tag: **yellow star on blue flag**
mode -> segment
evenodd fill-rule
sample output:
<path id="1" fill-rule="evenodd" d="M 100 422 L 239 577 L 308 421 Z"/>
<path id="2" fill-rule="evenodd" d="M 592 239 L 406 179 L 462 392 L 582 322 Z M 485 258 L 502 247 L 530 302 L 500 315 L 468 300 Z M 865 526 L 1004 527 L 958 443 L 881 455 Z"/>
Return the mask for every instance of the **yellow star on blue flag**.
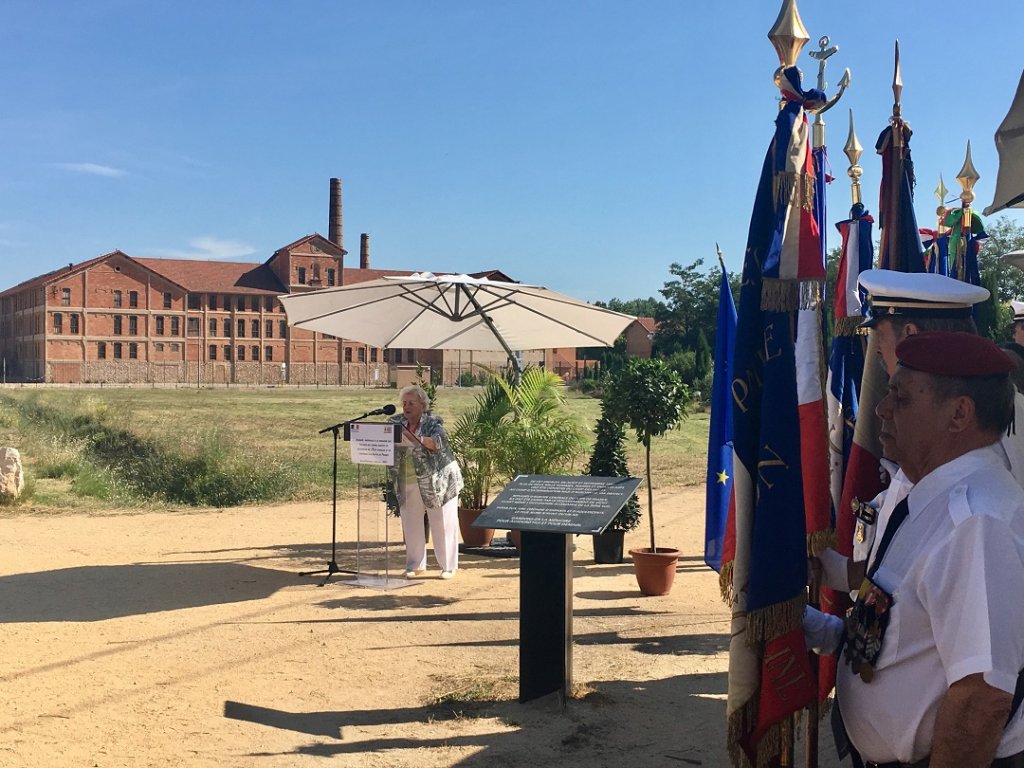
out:
<path id="1" fill-rule="evenodd" d="M 717 482 L 720 484 L 725 485 L 728 481 L 730 479 L 728 474 L 724 470 L 717 473 Z"/>

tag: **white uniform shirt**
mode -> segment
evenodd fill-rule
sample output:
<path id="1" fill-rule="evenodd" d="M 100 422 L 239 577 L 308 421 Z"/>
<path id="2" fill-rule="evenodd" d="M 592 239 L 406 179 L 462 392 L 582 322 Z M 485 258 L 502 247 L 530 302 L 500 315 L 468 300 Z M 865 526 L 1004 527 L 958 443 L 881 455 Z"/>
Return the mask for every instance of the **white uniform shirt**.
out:
<path id="1" fill-rule="evenodd" d="M 892 479 L 889 486 L 871 501 L 870 505 L 877 509 L 876 522 L 872 524 L 855 523 L 855 532 L 852 550 L 853 561 L 864 561 L 873 548 L 874 541 L 879 531 L 884 531 L 892 510 L 899 501 L 906 496 L 912 484 L 900 470 L 892 463 L 882 458 L 881 463 Z M 1014 425 L 1009 434 L 1003 434 L 998 443 L 993 446 L 1000 456 L 1005 467 L 1009 470 L 1020 485 L 1024 488 L 1024 394 L 1016 391 L 1014 403 Z M 863 528 L 863 540 L 857 535 L 858 526 Z"/>
<path id="2" fill-rule="evenodd" d="M 930 755 L 937 711 L 950 685 L 969 675 L 981 673 L 988 684 L 1012 694 L 1018 672 L 1024 664 L 1024 492 L 1004 466 L 998 445 L 970 452 L 932 471 L 909 492 L 909 515 L 894 535 L 874 580 L 894 598 L 873 681 L 865 683 L 840 661 L 837 686 L 843 719 L 852 742 L 865 760 L 913 762 Z M 1020 710 L 1002 737 L 996 756 L 1006 756 L 1024 750 L 1024 714 Z"/>

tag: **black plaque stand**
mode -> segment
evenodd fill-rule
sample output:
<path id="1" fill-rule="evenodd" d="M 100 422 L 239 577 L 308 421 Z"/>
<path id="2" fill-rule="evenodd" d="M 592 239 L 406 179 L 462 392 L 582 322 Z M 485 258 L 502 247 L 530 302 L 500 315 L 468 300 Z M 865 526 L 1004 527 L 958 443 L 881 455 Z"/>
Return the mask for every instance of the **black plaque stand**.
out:
<path id="1" fill-rule="evenodd" d="M 563 708 L 570 694 L 572 671 L 572 534 L 603 532 L 640 483 L 638 479 L 609 477 L 520 475 L 503 489 L 474 523 L 474 527 L 508 528 L 522 530 L 520 561 L 520 703 L 558 693 Z"/>
<path id="2" fill-rule="evenodd" d="M 519 702 L 526 702 L 558 692 L 563 708 L 570 692 L 572 675 L 572 536 L 567 534 L 523 530 L 522 534 L 520 565 L 520 683 Z"/>

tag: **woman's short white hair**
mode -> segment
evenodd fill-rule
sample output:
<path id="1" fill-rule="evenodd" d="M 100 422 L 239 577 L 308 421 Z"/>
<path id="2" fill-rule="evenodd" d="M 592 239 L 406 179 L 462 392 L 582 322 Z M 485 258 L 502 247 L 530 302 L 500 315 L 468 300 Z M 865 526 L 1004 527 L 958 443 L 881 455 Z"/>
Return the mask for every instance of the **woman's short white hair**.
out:
<path id="1" fill-rule="evenodd" d="M 413 394 L 421 401 L 425 410 L 429 409 L 430 405 L 430 400 L 425 390 L 419 385 L 413 384 L 405 387 L 400 391 L 399 396 L 400 401 L 404 399 L 406 395 Z"/>

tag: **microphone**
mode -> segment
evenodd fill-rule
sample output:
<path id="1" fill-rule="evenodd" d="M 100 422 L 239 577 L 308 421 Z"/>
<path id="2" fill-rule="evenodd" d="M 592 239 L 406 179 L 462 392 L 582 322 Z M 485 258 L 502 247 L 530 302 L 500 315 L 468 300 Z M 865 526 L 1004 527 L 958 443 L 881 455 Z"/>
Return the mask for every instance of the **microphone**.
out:
<path id="1" fill-rule="evenodd" d="M 396 411 L 396 406 L 393 404 L 388 404 L 382 407 L 371 411 L 366 414 L 366 416 L 389 415 L 393 415 Z"/>

